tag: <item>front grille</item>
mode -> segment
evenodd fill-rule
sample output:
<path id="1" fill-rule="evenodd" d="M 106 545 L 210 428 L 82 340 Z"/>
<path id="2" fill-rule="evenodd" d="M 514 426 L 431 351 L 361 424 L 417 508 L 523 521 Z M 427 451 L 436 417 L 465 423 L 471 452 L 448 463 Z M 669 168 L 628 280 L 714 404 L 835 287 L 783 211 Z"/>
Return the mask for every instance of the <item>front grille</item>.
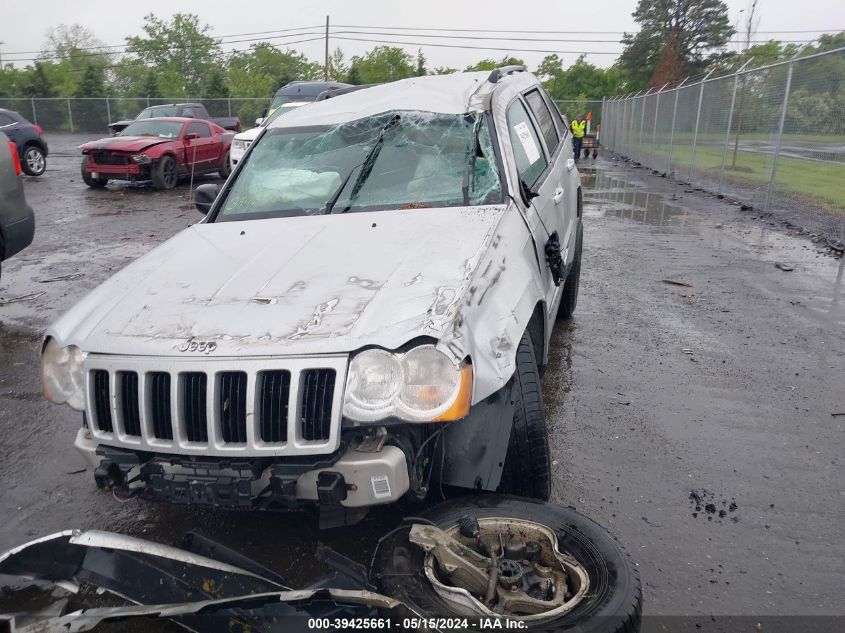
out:
<path id="1" fill-rule="evenodd" d="M 287 441 L 288 402 L 289 398 L 291 374 L 288 370 L 259 372 L 259 411 L 260 437 L 263 442 L 272 443 Z"/>
<path id="2" fill-rule="evenodd" d="M 220 419 L 222 439 L 225 443 L 246 443 L 246 406 L 247 374 L 243 372 L 225 372 L 220 375 L 220 383 L 217 395 L 217 403 Z"/>
<path id="3" fill-rule="evenodd" d="M 93 160 L 96 164 L 109 165 L 127 165 L 131 162 L 128 155 L 109 151 L 93 152 L 92 154 Z"/>
<path id="4" fill-rule="evenodd" d="M 336 372 L 332 369 L 312 369 L 304 372 L 301 390 L 300 413 L 300 426 L 303 439 L 310 441 L 325 440 L 330 436 L 332 412 L 331 406 L 334 395 L 334 388 Z"/>
<path id="5" fill-rule="evenodd" d="M 124 445 L 135 450 L 174 454 L 287 456 L 331 453 L 339 447 L 341 416 L 340 387 L 345 379 L 347 357 L 259 359 L 168 359 L 129 357 L 89 356 L 87 417 L 92 435 L 110 445 Z"/>
<path id="6" fill-rule="evenodd" d="M 141 423 L 139 403 L 138 376 L 137 372 L 118 372 L 120 395 L 121 411 L 125 433 L 130 436 L 141 437 Z"/>
<path id="7" fill-rule="evenodd" d="M 93 371 L 93 401 L 96 424 L 99 430 L 110 433 L 113 432 L 113 428 L 111 410 L 111 402 L 109 384 L 109 372 L 102 370 Z"/>
<path id="8" fill-rule="evenodd" d="M 182 387 L 182 399 L 181 406 L 182 418 L 185 424 L 185 430 L 188 441 L 195 442 L 208 442 L 207 412 L 207 402 L 206 398 L 207 386 L 207 379 L 206 374 L 197 372 L 190 372 L 181 375 Z"/>

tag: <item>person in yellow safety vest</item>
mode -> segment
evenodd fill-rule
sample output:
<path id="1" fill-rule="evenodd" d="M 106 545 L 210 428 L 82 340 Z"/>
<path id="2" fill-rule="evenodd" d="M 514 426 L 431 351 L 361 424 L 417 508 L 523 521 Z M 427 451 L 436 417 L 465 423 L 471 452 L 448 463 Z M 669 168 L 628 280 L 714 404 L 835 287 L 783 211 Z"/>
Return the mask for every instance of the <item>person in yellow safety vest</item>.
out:
<path id="1" fill-rule="evenodd" d="M 571 128 L 573 139 L 573 144 L 574 156 L 575 162 L 579 160 L 581 153 L 582 145 L 586 130 L 586 121 L 584 121 L 583 115 L 579 114 L 574 121 L 571 122 Z"/>

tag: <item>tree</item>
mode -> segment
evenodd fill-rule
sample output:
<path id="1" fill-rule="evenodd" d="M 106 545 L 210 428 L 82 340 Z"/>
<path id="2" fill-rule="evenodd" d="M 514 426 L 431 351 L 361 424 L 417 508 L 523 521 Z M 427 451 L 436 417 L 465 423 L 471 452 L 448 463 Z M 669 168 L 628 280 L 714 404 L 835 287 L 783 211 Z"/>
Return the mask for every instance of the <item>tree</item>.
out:
<path id="1" fill-rule="evenodd" d="M 85 72 L 91 66 L 103 74 L 110 65 L 111 59 L 105 46 L 90 29 L 79 24 L 66 25 L 62 24 L 47 31 L 47 38 L 38 59 L 60 95 L 75 95 Z"/>
<path id="2" fill-rule="evenodd" d="M 350 79 L 354 69 L 357 75 L 353 77 L 362 84 L 389 82 L 414 76 L 417 70 L 413 57 L 399 47 L 377 46 L 363 56 L 353 56 L 350 71 Z"/>
<path id="3" fill-rule="evenodd" d="M 667 64 L 679 67 L 682 75 L 694 75 L 701 72 L 717 57 L 735 32 L 728 18 L 728 8 L 722 0 L 640 0 L 632 16 L 642 29 L 636 34 L 624 33 L 622 40 L 625 48 L 617 63 L 627 76 L 629 84 L 634 87 L 644 87 L 648 84 L 661 60 L 667 46 L 674 46 L 677 52 L 670 55 L 678 61 L 668 60 Z"/>
<path id="4" fill-rule="evenodd" d="M 338 47 L 330 54 L 328 62 L 328 74 L 329 78 L 338 81 L 345 81 L 349 70 L 345 62 L 345 58 L 342 50 Z"/>
<path id="5" fill-rule="evenodd" d="M 177 13 L 168 21 L 161 20 L 151 13 L 145 16 L 143 29 L 147 36 L 130 37 L 126 38 L 129 52 L 149 67 L 155 68 L 158 74 L 159 86 L 167 97 L 182 97 L 200 94 L 203 83 L 210 70 L 219 65 L 222 60 L 222 55 L 218 42 L 208 34 L 211 28 L 207 25 L 200 25 L 198 15 Z"/>
<path id="6" fill-rule="evenodd" d="M 426 59 L 423 54 L 421 49 L 418 49 L 417 59 L 416 66 L 416 76 L 424 76 L 428 74 L 426 66 Z"/>
<path id="7" fill-rule="evenodd" d="M 465 68 L 465 72 L 480 71 L 490 71 L 504 66 L 515 65 L 526 65 L 523 60 L 518 58 L 505 56 L 500 62 L 489 58 L 481 60 L 475 64 Z"/>
<path id="8" fill-rule="evenodd" d="M 90 63 L 86 68 L 74 95 L 84 99 L 74 103 L 74 125 L 85 131 L 104 130 L 107 126 L 107 109 L 105 100 L 104 73 L 102 69 Z"/>
<path id="9" fill-rule="evenodd" d="M 230 95 L 230 91 L 226 79 L 225 73 L 219 68 L 215 67 L 210 72 L 204 84 L 202 95 L 204 98 L 215 99 L 227 99 Z"/>
<path id="10" fill-rule="evenodd" d="M 44 64 L 36 61 L 33 68 L 24 86 L 23 91 L 24 96 L 47 98 L 44 100 L 38 101 L 33 116 L 42 127 L 49 129 L 57 129 L 62 126 L 65 114 L 64 103 L 48 99 L 58 96 L 58 92 L 49 78 Z"/>
<path id="11" fill-rule="evenodd" d="M 158 84 L 158 81 L 155 73 L 153 70 L 149 70 L 146 75 L 143 90 L 143 96 L 152 99 L 157 99 L 162 97 Z"/>

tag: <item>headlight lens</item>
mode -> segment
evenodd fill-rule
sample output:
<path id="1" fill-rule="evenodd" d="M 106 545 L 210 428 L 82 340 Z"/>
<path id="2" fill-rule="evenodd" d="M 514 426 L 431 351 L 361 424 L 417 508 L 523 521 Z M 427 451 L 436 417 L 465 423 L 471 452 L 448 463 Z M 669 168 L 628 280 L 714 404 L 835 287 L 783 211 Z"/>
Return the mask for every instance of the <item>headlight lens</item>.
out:
<path id="1" fill-rule="evenodd" d="M 402 354 L 395 354 L 379 349 L 367 350 L 355 356 L 350 363 L 344 402 L 344 415 L 359 422 L 371 422 L 394 416 L 404 420 L 421 422 L 455 420 L 464 417 L 469 409 L 472 382 L 471 366 L 456 367 L 446 355 L 440 352 L 432 345 L 422 345 Z"/>
<path id="2" fill-rule="evenodd" d="M 41 356 L 41 366 L 43 391 L 46 398 L 56 403 L 68 403 L 73 409 L 84 410 L 84 378 L 83 363 L 86 355 L 76 346 L 61 347 L 54 339 L 49 339 Z"/>
<path id="3" fill-rule="evenodd" d="M 135 163 L 140 164 L 147 164 L 151 163 L 151 159 L 148 155 L 142 154 L 134 154 L 130 157 Z"/>
<path id="4" fill-rule="evenodd" d="M 237 139 L 234 139 L 231 144 L 231 148 L 235 150 L 242 151 L 246 150 L 246 145 L 245 141 Z"/>

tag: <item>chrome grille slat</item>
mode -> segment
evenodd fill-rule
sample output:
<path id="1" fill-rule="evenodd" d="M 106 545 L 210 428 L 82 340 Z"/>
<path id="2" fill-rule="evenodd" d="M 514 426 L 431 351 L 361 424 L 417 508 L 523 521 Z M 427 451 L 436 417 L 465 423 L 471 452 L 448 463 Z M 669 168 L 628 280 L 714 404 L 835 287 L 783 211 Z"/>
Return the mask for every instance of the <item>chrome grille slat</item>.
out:
<path id="1" fill-rule="evenodd" d="M 260 455 L 277 456 L 331 453 L 339 447 L 343 383 L 346 374 L 347 357 L 287 357 L 260 359 L 170 358 L 103 356 L 89 355 L 85 365 L 87 378 L 86 409 L 93 437 L 106 444 L 165 454 L 240 456 Z"/>

